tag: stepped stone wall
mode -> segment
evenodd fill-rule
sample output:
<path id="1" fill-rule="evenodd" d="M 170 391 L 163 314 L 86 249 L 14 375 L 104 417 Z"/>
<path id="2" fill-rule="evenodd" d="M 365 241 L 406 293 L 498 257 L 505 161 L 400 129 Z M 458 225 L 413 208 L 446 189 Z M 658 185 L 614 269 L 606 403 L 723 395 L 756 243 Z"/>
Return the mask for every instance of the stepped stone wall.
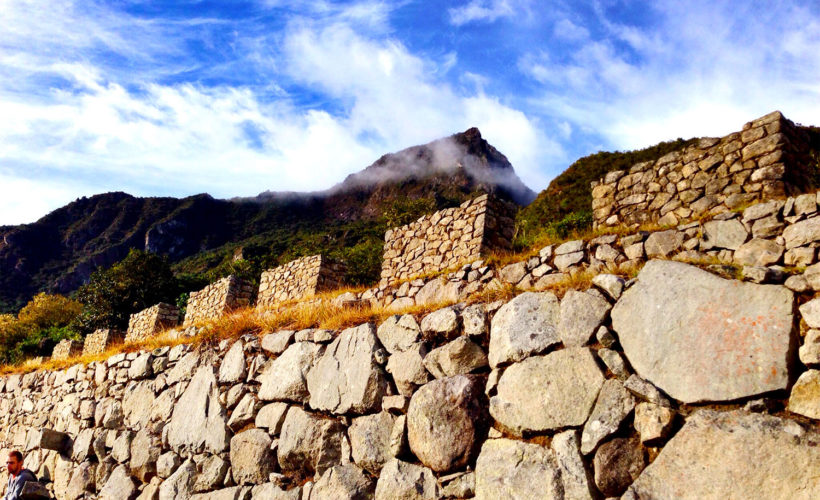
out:
<path id="1" fill-rule="evenodd" d="M 613 171 L 592 185 L 594 223 L 596 227 L 652 222 L 673 226 L 704 214 L 716 214 L 758 201 L 812 190 L 814 166 L 809 155 L 808 137 L 779 112 L 774 112 L 744 125 L 743 130 L 721 138 L 704 138 L 682 150 L 672 152 L 655 161 L 638 163 L 627 171 Z"/>
<path id="2" fill-rule="evenodd" d="M 183 327 L 188 327 L 200 320 L 217 318 L 239 307 L 248 305 L 252 299 L 253 291 L 252 286 L 236 276 L 231 275 L 213 283 L 199 291 L 191 293 L 188 302 Z"/>
<path id="3" fill-rule="evenodd" d="M 346 271 L 346 267 L 342 263 L 336 262 L 321 255 L 316 255 L 301 258 L 262 273 L 256 303 L 258 309 L 268 308 L 287 301 L 309 298 L 322 291 L 339 288 L 343 282 Z"/>
<path id="4" fill-rule="evenodd" d="M 817 498 L 820 493 L 820 329 L 820 300 L 780 285 L 761 285 L 723 278 L 688 264 L 652 259 L 632 281 L 602 273 L 588 290 L 569 290 L 560 297 L 551 292 L 523 293 L 510 300 L 453 305 L 418 316 L 406 315 L 342 330 L 281 331 L 196 347 L 185 345 L 117 355 L 86 365 L 0 377 L 0 448 L 24 450 L 26 466 L 42 477 L 58 499 L 190 498 L 194 499 L 459 498 Z"/>
<path id="5" fill-rule="evenodd" d="M 99 329 L 85 337 L 83 345 L 83 355 L 94 355 L 103 353 L 115 344 L 120 343 L 126 338 L 122 331 L 114 329 Z"/>
<path id="6" fill-rule="evenodd" d="M 63 360 L 80 355 L 83 351 L 83 343 L 78 341 L 69 339 L 62 339 L 54 348 L 52 354 L 52 359 L 57 360 Z"/>
<path id="7" fill-rule="evenodd" d="M 381 277 L 383 284 L 390 284 L 426 273 L 439 271 L 479 259 L 489 251 L 510 249 L 514 230 L 514 216 L 517 208 L 510 203 L 487 195 L 483 195 L 465 202 L 457 208 L 446 209 L 423 217 L 413 223 L 386 231 Z"/>
<path id="8" fill-rule="evenodd" d="M 152 336 L 164 329 L 173 327 L 177 325 L 179 321 L 179 310 L 176 306 L 165 303 L 159 303 L 130 316 L 128 329 L 125 338 L 125 342 L 135 342 Z"/>

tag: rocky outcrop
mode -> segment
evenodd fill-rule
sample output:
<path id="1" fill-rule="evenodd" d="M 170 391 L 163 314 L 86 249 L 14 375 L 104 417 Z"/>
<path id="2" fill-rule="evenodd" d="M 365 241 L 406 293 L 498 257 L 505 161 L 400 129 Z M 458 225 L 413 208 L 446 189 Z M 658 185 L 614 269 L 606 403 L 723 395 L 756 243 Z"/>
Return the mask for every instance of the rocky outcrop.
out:
<path id="1" fill-rule="evenodd" d="M 794 422 L 771 416 L 754 414 L 739 411 L 722 413 L 708 410 L 701 410 L 687 420 L 686 425 L 669 441 L 655 461 L 640 475 L 627 493 L 626 498 L 775 498 L 808 499 L 815 498 L 820 490 L 820 477 L 818 470 L 820 459 L 820 434 L 813 430 L 809 431 Z"/>
<path id="2" fill-rule="evenodd" d="M 793 330 L 793 292 L 781 286 L 752 284 L 723 279 L 692 266 L 676 262 L 650 261 L 640 272 L 636 285 L 627 290 L 612 310 L 612 324 L 627 357 L 637 373 L 676 399 L 687 403 L 731 400 L 786 388 L 789 382 L 789 369 L 794 359 L 796 342 Z"/>

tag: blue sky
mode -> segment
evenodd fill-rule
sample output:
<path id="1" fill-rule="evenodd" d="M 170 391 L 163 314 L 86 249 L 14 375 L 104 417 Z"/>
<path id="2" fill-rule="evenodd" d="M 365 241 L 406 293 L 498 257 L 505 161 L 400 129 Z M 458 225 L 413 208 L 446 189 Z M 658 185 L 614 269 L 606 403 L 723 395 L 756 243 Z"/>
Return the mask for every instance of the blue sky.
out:
<path id="1" fill-rule="evenodd" d="M 507 155 L 524 181 L 538 192 L 578 157 L 600 150 L 631 149 L 678 137 L 721 135 L 740 129 L 743 123 L 778 108 L 796 122 L 820 125 L 820 6 L 817 1 L 729 2 L 695 0 L 680 2 L 482 0 L 423 2 L 297 0 L 140 2 L 136 1 L 0 0 L 0 225 L 30 222 L 80 196 L 119 190 L 142 196 L 184 196 L 207 191 L 217 197 L 248 196 L 267 190 L 314 190 L 327 188 L 386 153 L 478 126 L 486 138 Z"/>

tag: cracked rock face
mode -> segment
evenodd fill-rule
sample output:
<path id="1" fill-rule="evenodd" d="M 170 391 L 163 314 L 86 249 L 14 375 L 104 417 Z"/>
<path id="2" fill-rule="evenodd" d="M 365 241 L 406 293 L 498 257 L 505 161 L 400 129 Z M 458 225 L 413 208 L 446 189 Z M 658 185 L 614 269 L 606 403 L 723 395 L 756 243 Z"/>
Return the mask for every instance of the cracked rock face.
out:
<path id="1" fill-rule="evenodd" d="M 583 425 L 591 411 L 605 378 L 589 349 L 577 347 L 563 349 L 544 356 L 534 356 L 512 365 L 505 370 L 498 382 L 497 394 L 490 399 L 490 413 L 496 421 L 510 432 L 520 436 L 529 431 L 543 431 Z"/>
<path id="2" fill-rule="evenodd" d="M 378 410 L 381 404 L 381 400 L 387 388 L 387 381 L 384 373 L 376 361 L 375 355 L 381 346 L 376 336 L 375 328 L 370 324 L 365 324 L 344 330 L 328 347 L 307 376 L 307 386 L 310 393 L 310 406 L 315 409 L 327 411 L 337 414 L 351 413 L 362 414 Z"/>
<path id="3" fill-rule="evenodd" d="M 625 498 L 775 498 L 806 499 L 817 498 L 820 484 L 820 434 L 815 430 L 806 430 L 795 422 L 768 415 L 748 413 L 744 411 L 721 412 L 701 410 L 689 418 L 683 428 L 668 442 L 654 462 L 646 468 L 629 489 Z"/>
<path id="4" fill-rule="evenodd" d="M 685 403 L 732 400 L 786 388 L 789 382 L 789 367 L 794 358 L 796 341 L 793 329 L 793 293 L 783 286 L 759 285 L 723 279 L 690 265 L 668 261 L 650 261 L 641 271 L 636 285 L 627 290 L 612 310 L 612 323 L 629 361 L 638 374 L 674 398 Z"/>
<path id="5" fill-rule="evenodd" d="M 209 366 L 202 366 L 197 371 L 187 388 L 176 404 L 169 424 L 168 441 L 172 448 L 179 450 L 187 449 L 197 453 L 206 451 L 212 453 L 220 453 L 228 450 L 230 440 L 225 409 L 219 401 L 219 393 L 213 368 Z"/>

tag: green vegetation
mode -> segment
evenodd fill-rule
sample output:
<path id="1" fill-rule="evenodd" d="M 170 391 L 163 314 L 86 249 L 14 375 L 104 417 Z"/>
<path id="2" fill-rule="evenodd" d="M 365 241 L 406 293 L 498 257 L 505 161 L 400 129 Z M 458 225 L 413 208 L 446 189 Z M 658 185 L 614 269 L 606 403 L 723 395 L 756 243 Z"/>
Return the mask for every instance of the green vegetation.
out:
<path id="1" fill-rule="evenodd" d="M 148 252 L 132 249 L 122 261 L 106 269 L 99 269 L 92 274 L 90 280 L 76 292 L 75 297 L 83 306 L 82 313 L 72 321 L 71 328 L 83 334 L 88 334 L 99 328 L 127 328 L 130 315 L 160 302 L 175 302 L 181 291 L 181 282 L 173 273 L 167 259 Z"/>
<path id="2" fill-rule="evenodd" d="M 49 355 L 55 344 L 63 339 L 68 338 L 79 339 L 79 334 L 68 325 L 80 314 L 83 304 L 60 295 L 51 295 L 40 293 L 21 309 L 17 316 L 6 314 L 0 315 L 0 363 L 15 363 L 27 357 L 38 355 Z"/>
<path id="3" fill-rule="evenodd" d="M 546 189 L 539 194 L 535 201 L 520 211 L 517 218 L 517 231 L 514 245 L 516 249 L 525 249 L 544 237 L 566 237 L 575 231 L 581 231 L 592 226 L 592 217 L 591 210 L 592 200 L 590 183 L 598 180 L 611 171 L 628 169 L 636 163 L 655 160 L 670 152 L 681 149 L 693 143 L 696 139 L 684 140 L 680 138 L 674 141 L 663 142 L 647 148 L 626 152 L 599 152 L 579 159 L 560 175 L 554 179 Z"/>

